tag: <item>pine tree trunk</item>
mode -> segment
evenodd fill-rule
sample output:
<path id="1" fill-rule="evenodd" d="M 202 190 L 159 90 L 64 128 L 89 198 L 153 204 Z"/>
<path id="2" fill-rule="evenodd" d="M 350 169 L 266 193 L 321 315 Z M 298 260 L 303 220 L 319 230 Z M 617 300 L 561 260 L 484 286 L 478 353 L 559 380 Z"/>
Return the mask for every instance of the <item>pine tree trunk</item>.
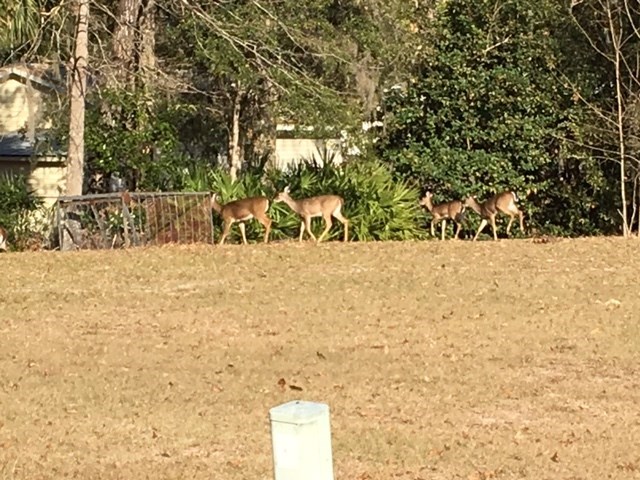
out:
<path id="1" fill-rule="evenodd" d="M 87 65 L 88 57 L 88 36 L 89 0 L 77 0 L 77 13 L 74 56 L 70 93 L 70 113 L 69 138 L 67 164 L 66 189 L 67 195 L 81 195 L 83 188 L 84 146 L 85 106 Z"/>
<path id="2" fill-rule="evenodd" d="M 149 83 L 153 78 L 153 72 L 156 66 L 155 47 L 156 13 L 156 7 L 155 0 L 144 0 L 142 4 L 142 9 L 139 21 L 140 36 L 139 47 L 139 68 L 142 72 L 146 83 Z"/>
<path id="3" fill-rule="evenodd" d="M 138 13 L 140 9 L 141 0 L 119 0 L 116 18 L 116 26 L 113 35 L 112 51 L 114 62 L 111 66 L 112 74 L 111 80 L 117 84 L 122 82 L 131 83 L 134 75 L 136 52 L 136 40 L 138 25 Z"/>
<path id="4" fill-rule="evenodd" d="M 264 92 L 264 96 L 262 101 L 265 105 L 262 115 L 262 126 L 256 140 L 254 148 L 259 158 L 268 166 L 275 167 L 276 163 L 276 159 L 277 119 L 274 106 L 276 105 L 278 99 L 278 95 L 274 87 L 268 81 L 268 85 Z"/>

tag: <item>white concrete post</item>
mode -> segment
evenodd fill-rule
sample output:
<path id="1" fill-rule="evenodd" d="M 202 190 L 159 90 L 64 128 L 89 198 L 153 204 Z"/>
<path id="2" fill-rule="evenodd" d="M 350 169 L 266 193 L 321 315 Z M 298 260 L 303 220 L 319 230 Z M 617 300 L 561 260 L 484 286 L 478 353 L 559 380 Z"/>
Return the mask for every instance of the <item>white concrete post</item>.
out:
<path id="1" fill-rule="evenodd" d="M 333 470 L 329 406 L 325 404 L 305 401 L 292 401 L 272 408 L 270 412 L 275 480 L 334 480 Z"/>

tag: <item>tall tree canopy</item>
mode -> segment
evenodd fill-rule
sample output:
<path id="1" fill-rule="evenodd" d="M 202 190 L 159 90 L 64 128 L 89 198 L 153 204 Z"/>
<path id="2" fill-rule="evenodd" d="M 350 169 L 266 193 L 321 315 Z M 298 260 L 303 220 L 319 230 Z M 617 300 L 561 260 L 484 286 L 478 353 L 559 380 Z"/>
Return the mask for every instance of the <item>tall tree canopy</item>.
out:
<path id="1" fill-rule="evenodd" d="M 446 197 L 459 198 L 472 194 L 483 197 L 502 189 L 512 189 L 520 194 L 530 215 L 539 226 L 555 226 L 576 232 L 586 232 L 601 226 L 602 212 L 592 207 L 591 194 L 607 182 L 598 166 L 582 144 L 574 141 L 587 114 L 587 108 L 576 100 L 575 93 L 561 78 L 579 44 L 566 51 L 567 44 L 579 38 L 560 2 L 524 0 L 467 2 L 463 0 L 450 0 L 442 3 L 432 29 L 425 33 L 423 53 L 413 77 L 406 87 L 392 91 L 387 100 L 386 108 L 389 113 L 388 134 L 380 147 L 381 153 L 400 176 L 409 177 Z"/>

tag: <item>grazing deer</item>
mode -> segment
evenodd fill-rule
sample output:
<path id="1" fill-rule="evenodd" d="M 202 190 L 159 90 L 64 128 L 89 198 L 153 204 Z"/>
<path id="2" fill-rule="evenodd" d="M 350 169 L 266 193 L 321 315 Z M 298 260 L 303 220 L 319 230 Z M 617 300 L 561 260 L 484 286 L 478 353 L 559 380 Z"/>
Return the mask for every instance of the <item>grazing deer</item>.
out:
<path id="1" fill-rule="evenodd" d="M 482 220 L 475 236 L 472 240 L 476 240 L 489 221 L 493 230 L 494 240 L 498 241 L 496 230 L 495 218 L 498 213 L 502 213 L 511 217 L 506 230 L 508 236 L 515 216 L 519 216 L 520 228 L 523 234 L 525 230 L 524 226 L 523 211 L 519 210 L 516 204 L 518 200 L 516 194 L 510 191 L 506 191 L 495 195 L 480 203 L 472 195 L 465 200 L 464 205 L 471 208 L 481 216 Z"/>
<path id="2" fill-rule="evenodd" d="M 300 216 L 302 220 L 300 228 L 299 241 L 302 241 L 305 228 L 314 241 L 320 243 L 332 226 L 332 216 L 340 221 L 344 227 L 344 242 L 348 242 L 348 228 L 349 220 L 342 215 L 341 210 L 344 204 L 344 200 L 341 196 L 335 195 L 324 195 L 295 200 L 289 194 L 290 190 L 288 185 L 284 190 L 278 194 L 273 202 L 284 202 L 296 213 Z M 311 229 L 311 217 L 323 217 L 325 224 L 325 228 L 320 237 L 316 238 Z"/>
<path id="3" fill-rule="evenodd" d="M 259 221 L 265 228 L 264 243 L 268 243 L 272 221 L 266 213 L 269 207 L 269 200 L 265 197 L 260 196 L 247 198 L 233 201 L 223 205 L 219 204 L 217 194 L 213 193 L 211 200 L 211 207 L 223 218 L 224 226 L 222 236 L 219 243 L 223 244 L 228 234 L 233 223 L 238 221 L 244 245 L 248 243 L 246 238 L 244 221 L 255 219 Z"/>
<path id="4" fill-rule="evenodd" d="M 7 249 L 7 234 L 6 230 L 2 227 L 0 225 L 0 251 L 6 251 Z"/>
<path id="5" fill-rule="evenodd" d="M 432 202 L 433 194 L 428 191 L 420 201 L 420 205 L 427 208 L 432 215 L 431 228 L 431 235 L 435 237 L 435 226 L 441 221 L 441 239 L 444 240 L 445 238 L 446 220 L 451 219 L 457 226 L 455 233 L 455 239 L 459 239 L 459 234 L 464 217 L 465 205 L 460 201 L 456 200 L 435 205 Z"/>

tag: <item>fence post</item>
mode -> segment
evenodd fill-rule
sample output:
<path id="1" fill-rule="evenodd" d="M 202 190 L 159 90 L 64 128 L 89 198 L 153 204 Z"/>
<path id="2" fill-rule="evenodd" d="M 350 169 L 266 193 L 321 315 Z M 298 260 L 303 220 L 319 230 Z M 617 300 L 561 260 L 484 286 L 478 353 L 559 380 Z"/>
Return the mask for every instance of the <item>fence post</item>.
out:
<path id="1" fill-rule="evenodd" d="M 270 409 L 274 470 L 275 480 L 334 480 L 333 470 L 329 408 L 328 404 L 304 401 L 292 401 Z"/>

